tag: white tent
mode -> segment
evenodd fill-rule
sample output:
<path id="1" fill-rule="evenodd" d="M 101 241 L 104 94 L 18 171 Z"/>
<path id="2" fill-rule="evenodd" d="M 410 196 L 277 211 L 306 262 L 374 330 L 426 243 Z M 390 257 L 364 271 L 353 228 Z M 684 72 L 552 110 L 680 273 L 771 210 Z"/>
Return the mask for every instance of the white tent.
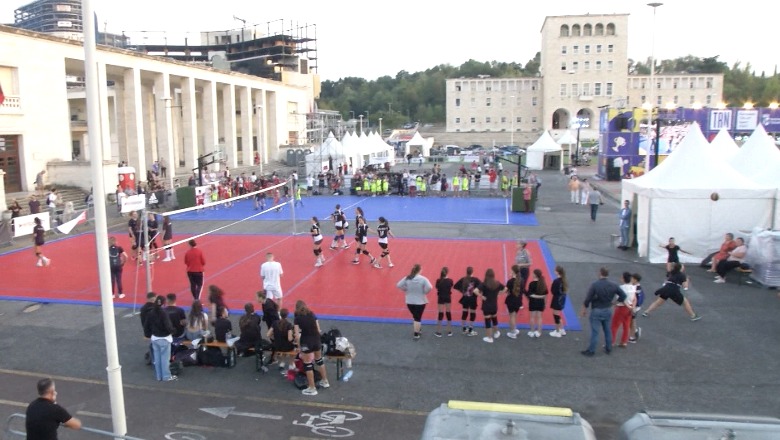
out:
<path id="1" fill-rule="evenodd" d="M 736 143 L 729 133 L 727 129 L 722 128 L 710 143 L 713 151 L 728 161 L 735 156 L 740 150 Z"/>
<path id="2" fill-rule="evenodd" d="M 333 169 L 348 160 L 341 142 L 331 132 L 322 144 L 306 156 L 306 175 L 315 175 L 330 168 L 332 162 Z"/>
<path id="3" fill-rule="evenodd" d="M 405 155 L 410 153 L 417 158 L 416 152 L 419 152 L 421 157 L 426 157 L 430 156 L 430 149 L 433 144 L 434 140 L 433 138 L 426 139 L 421 136 L 419 132 L 415 132 L 414 136 L 406 144 Z"/>
<path id="4" fill-rule="evenodd" d="M 773 225 L 773 229 L 780 229 L 780 152 L 774 142 L 773 138 L 768 135 L 763 126 L 759 125 L 753 133 L 732 158 L 731 163 L 736 170 L 757 183 L 777 189 Z"/>
<path id="5" fill-rule="evenodd" d="M 676 149 L 661 163 L 647 174 L 635 179 L 622 180 L 623 200 L 631 200 L 637 221 L 636 227 L 639 256 L 648 256 L 651 263 L 666 262 L 667 252 L 658 245 L 665 242 L 673 236 L 685 251 L 690 252 L 693 256 L 681 255 L 681 260 L 691 262 L 699 261 L 718 247 L 724 233 L 769 226 L 772 220 L 773 204 L 776 190 L 756 183 L 739 173 L 722 158 L 712 154 L 698 124 L 694 124 Z"/>
<path id="6" fill-rule="evenodd" d="M 537 141 L 527 149 L 526 162 L 528 169 L 533 170 L 540 170 L 544 168 L 544 155 L 550 153 L 559 153 L 561 157 L 560 164 L 560 169 L 563 169 L 563 151 L 560 145 L 554 141 L 549 132 L 544 131 Z"/>
<path id="7" fill-rule="evenodd" d="M 567 152 L 566 154 L 569 160 L 569 164 L 571 164 L 572 152 L 572 145 L 577 145 L 577 140 L 570 130 L 568 130 L 556 141 L 560 146 L 567 145 Z"/>
<path id="8" fill-rule="evenodd" d="M 369 155 L 368 164 L 375 165 L 382 165 L 388 161 L 392 166 L 395 162 L 395 152 L 394 147 L 386 143 L 377 132 L 372 132 L 368 135 L 367 150 Z"/>

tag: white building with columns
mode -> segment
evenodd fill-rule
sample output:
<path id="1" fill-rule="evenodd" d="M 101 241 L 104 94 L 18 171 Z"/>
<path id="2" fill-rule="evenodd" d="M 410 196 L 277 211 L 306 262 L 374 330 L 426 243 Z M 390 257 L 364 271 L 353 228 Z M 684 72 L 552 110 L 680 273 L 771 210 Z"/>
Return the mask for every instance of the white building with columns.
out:
<path id="1" fill-rule="evenodd" d="M 189 173 L 196 168 L 198 157 L 220 149 L 228 167 L 251 166 L 257 153 L 263 164 L 284 158 L 288 148 L 294 148 L 305 139 L 306 117 L 319 91 L 319 76 L 306 72 L 283 72 L 282 82 L 191 64 L 106 46 L 98 46 L 98 68 L 100 79 L 100 126 L 107 180 L 103 185 L 110 193 L 116 186 L 116 166 L 122 160 L 137 170 L 139 180 L 145 180 L 145 173 L 157 159 L 168 167 L 166 184 L 172 186 L 174 175 Z M 0 106 L 0 167 L 5 173 L 6 192 L 32 191 L 36 173 L 47 169 L 48 182 L 90 188 L 93 184 L 89 179 L 87 132 L 85 92 L 83 88 L 69 86 L 69 80 L 84 77 L 84 49 L 79 42 L 0 25 L 0 82 L 5 100 Z"/>

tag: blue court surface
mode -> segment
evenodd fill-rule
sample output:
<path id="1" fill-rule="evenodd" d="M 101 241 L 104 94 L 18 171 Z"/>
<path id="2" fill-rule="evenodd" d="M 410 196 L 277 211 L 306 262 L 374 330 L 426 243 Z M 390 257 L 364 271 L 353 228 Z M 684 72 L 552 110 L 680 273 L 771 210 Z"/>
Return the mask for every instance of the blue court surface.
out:
<path id="1" fill-rule="evenodd" d="M 478 224 L 501 225 L 539 226 L 534 213 L 519 213 L 510 211 L 510 200 L 503 198 L 451 198 L 430 197 L 420 198 L 389 196 L 370 197 L 352 196 L 315 196 L 303 198 L 303 207 L 299 206 L 295 207 L 295 218 L 306 219 L 316 216 L 321 220 L 327 219 L 334 210 L 337 203 L 351 221 L 354 217 L 354 209 L 359 206 L 364 210 L 367 221 L 375 221 L 380 215 L 392 222 L 469 223 Z M 228 208 L 218 203 L 214 209 L 210 205 L 201 209 L 174 215 L 175 220 L 209 220 L 222 221 L 241 220 L 261 212 L 254 209 L 253 201 L 243 200 Z M 268 198 L 265 212 L 252 218 L 252 220 L 289 220 L 292 216 L 290 204 L 286 204 L 278 212 L 274 209 L 268 209 L 273 202 Z"/>

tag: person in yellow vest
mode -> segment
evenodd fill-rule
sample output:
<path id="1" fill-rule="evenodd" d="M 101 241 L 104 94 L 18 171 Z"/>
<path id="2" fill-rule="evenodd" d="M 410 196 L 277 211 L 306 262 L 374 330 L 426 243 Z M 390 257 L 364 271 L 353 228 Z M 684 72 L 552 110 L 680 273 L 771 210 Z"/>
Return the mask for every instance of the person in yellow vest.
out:
<path id="1" fill-rule="evenodd" d="M 355 179 L 354 182 L 354 187 L 355 195 L 361 195 L 362 191 L 363 183 L 360 179 Z"/>
<path id="2" fill-rule="evenodd" d="M 514 171 L 513 176 L 511 182 L 511 187 L 514 188 L 518 187 L 519 185 L 519 180 L 518 173 Z"/>
<path id="3" fill-rule="evenodd" d="M 415 180 L 417 191 L 418 196 L 423 196 L 425 191 L 424 185 L 424 181 L 422 176 L 418 175 Z"/>
<path id="4" fill-rule="evenodd" d="M 428 187 L 427 176 L 422 176 L 420 182 L 420 188 L 419 186 L 420 195 L 425 196 L 427 196 Z"/>
<path id="5" fill-rule="evenodd" d="M 381 191 L 383 195 L 389 195 L 389 179 L 388 177 L 384 177 L 381 182 L 382 187 Z"/>
<path id="6" fill-rule="evenodd" d="M 453 197 L 460 197 L 460 189 L 461 181 L 460 176 L 456 173 L 453 177 L 452 179 Z"/>
<path id="7" fill-rule="evenodd" d="M 507 175 L 502 172 L 501 175 L 501 190 L 504 198 L 508 196 L 509 186 L 509 179 Z"/>
<path id="8" fill-rule="evenodd" d="M 469 188 L 470 190 L 469 183 L 470 179 L 468 174 L 464 174 L 462 178 L 461 179 L 461 194 L 464 198 L 469 196 Z"/>
<path id="9" fill-rule="evenodd" d="M 304 206 L 302 200 L 302 193 L 301 188 L 299 185 L 296 189 L 295 197 L 294 206 L 298 206 L 299 204 L 302 208 Z"/>
<path id="10" fill-rule="evenodd" d="M 374 197 L 376 196 L 377 188 L 376 184 L 376 180 L 377 179 L 373 178 L 370 180 L 369 187 L 369 191 L 371 196 Z"/>

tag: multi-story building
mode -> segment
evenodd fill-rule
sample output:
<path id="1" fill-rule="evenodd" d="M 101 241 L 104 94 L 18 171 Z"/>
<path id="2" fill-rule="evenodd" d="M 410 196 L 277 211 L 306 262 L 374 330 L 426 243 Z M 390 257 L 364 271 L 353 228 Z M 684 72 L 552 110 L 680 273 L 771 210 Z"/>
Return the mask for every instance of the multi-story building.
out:
<path id="1" fill-rule="evenodd" d="M 600 109 L 609 107 L 630 109 L 648 106 L 650 98 L 650 75 L 630 75 L 628 69 L 628 14 L 590 14 L 546 17 L 541 30 L 540 77 L 508 78 L 460 78 L 447 80 L 447 115 L 446 128 L 448 132 L 495 131 L 507 133 L 505 141 L 509 142 L 513 136 L 508 133 L 547 130 L 564 130 L 580 124 L 584 127 L 583 136 L 595 139 L 597 134 L 596 119 Z M 722 100 L 723 74 L 710 74 L 662 73 L 654 75 L 652 99 L 654 107 L 716 107 Z"/>

